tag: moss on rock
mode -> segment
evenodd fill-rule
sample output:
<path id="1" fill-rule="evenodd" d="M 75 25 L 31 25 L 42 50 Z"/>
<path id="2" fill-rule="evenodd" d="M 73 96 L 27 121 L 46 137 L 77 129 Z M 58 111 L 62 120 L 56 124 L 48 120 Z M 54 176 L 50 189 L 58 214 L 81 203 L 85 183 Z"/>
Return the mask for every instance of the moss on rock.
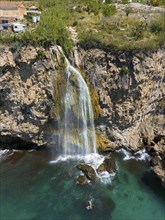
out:
<path id="1" fill-rule="evenodd" d="M 107 135 L 100 132 L 96 132 L 96 145 L 97 149 L 101 152 L 109 151 L 113 151 L 115 147 L 114 143 L 110 141 Z"/>

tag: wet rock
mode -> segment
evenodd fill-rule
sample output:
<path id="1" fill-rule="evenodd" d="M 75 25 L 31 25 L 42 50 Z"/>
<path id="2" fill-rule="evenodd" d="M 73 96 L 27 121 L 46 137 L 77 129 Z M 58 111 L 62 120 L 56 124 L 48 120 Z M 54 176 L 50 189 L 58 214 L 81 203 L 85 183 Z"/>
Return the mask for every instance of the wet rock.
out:
<path id="1" fill-rule="evenodd" d="M 116 164 L 114 159 L 110 158 L 105 158 L 107 159 L 104 159 L 103 163 L 99 165 L 98 169 L 97 167 L 97 172 L 102 172 L 106 171 L 110 173 L 112 173 L 116 172 Z"/>
<path id="2" fill-rule="evenodd" d="M 157 176 L 161 179 L 162 186 L 165 188 L 165 171 L 161 165 L 156 165 L 158 166 L 154 166 L 153 170 Z"/>
<path id="3" fill-rule="evenodd" d="M 67 174 L 68 177 L 72 177 L 73 175 L 72 171 L 68 171 Z"/>
<path id="4" fill-rule="evenodd" d="M 88 210 L 92 210 L 94 206 L 94 201 L 95 200 L 91 199 L 87 201 L 86 208 Z"/>
<path id="5" fill-rule="evenodd" d="M 157 135 L 152 142 L 151 145 L 147 146 L 147 149 L 149 153 L 152 157 L 151 161 L 150 162 L 154 172 L 161 181 L 162 183 L 162 185 L 165 189 L 165 140 L 164 136 Z"/>
<path id="6" fill-rule="evenodd" d="M 81 185 L 85 185 L 88 184 L 88 180 L 89 181 L 87 177 L 85 175 L 81 175 L 77 177 L 77 184 Z"/>
<path id="7" fill-rule="evenodd" d="M 94 182 L 96 182 L 98 179 L 98 177 L 93 167 L 87 164 L 82 163 L 80 164 L 79 164 L 75 167 L 78 167 L 76 168 L 82 171 L 88 179 Z"/>
<path id="8" fill-rule="evenodd" d="M 159 166 L 161 161 L 161 160 L 160 156 L 154 156 L 151 161 L 151 165 L 154 166 Z"/>
<path id="9" fill-rule="evenodd" d="M 153 170 L 154 172 L 158 177 L 161 180 L 162 184 L 162 185 L 165 189 L 165 157 L 164 152 L 165 154 L 165 148 L 164 151 L 162 154 L 157 155 L 157 152 L 156 152 L 154 157 L 153 157 L 151 161 L 151 165 L 153 166 Z"/>

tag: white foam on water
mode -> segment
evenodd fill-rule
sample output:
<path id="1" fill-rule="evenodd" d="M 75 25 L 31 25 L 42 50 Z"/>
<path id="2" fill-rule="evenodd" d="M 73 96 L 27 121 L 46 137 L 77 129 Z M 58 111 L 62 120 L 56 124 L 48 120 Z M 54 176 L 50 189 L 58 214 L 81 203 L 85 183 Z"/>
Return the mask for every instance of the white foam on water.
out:
<path id="1" fill-rule="evenodd" d="M 85 163 L 92 165 L 95 169 L 99 166 L 98 165 L 102 163 L 104 159 L 104 156 L 100 155 L 96 153 L 90 153 L 92 154 L 83 155 L 85 156 L 81 155 L 62 155 L 58 156 L 55 160 L 50 161 L 51 164 L 54 163 L 62 162 L 70 160 L 74 160 L 75 162 L 75 160 L 84 162 Z"/>
<path id="2" fill-rule="evenodd" d="M 64 162 L 70 160 L 77 160 L 81 157 L 77 155 L 72 156 L 74 155 L 61 155 L 56 158 L 56 159 L 49 162 L 51 164 L 62 162 Z"/>
<path id="3" fill-rule="evenodd" d="M 9 156 L 13 154 L 13 151 L 6 149 L 4 150 L 0 150 L 0 161 L 4 160 L 5 159 Z"/>
<path id="4" fill-rule="evenodd" d="M 149 160 L 147 161 L 151 160 L 151 156 L 147 153 L 145 149 L 142 150 L 135 153 L 137 161 L 138 160 Z"/>
<path id="5" fill-rule="evenodd" d="M 87 204 L 86 209 L 89 210 L 93 209 L 94 205 L 94 198 L 91 198 L 91 199 L 87 201 Z"/>
<path id="6" fill-rule="evenodd" d="M 92 153 L 84 156 L 80 155 L 66 155 L 57 157 L 56 160 L 50 161 L 50 164 L 58 163 L 60 162 L 64 162 L 70 160 L 76 161 L 82 163 L 88 164 L 90 165 L 96 170 L 100 164 L 104 161 L 105 157 L 96 153 Z M 111 174 L 105 171 L 105 172 L 96 173 L 99 178 L 101 183 L 106 184 L 112 184 L 112 182 L 116 174 L 117 173 L 113 173 Z"/>
<path id="7" fill-rule="evenodd" d="M 117 150 L 117 152 L 121 152 L 124 156 L 123 160 L 126 160 L 124 161 L 132 159 L 138 160 L 142 160 L 140 161 L 144 160 L 148 160 L 148 162 L 151 158 L 149 154 L 147 153 L 145 149 L 139 151 L 133 154 L 125 149 L 122 148 L 122 149 Z"/>
<path id="8" fill-rule="evenodd" d="M 98 175 L 100 179 L 100 181 L 104 184 L 112 184 L 112 182 L 114 178 L 116 175 L 116 173 L 113 173 L 111 174 L 106 171 L 99 173 Z"/>
<path id="9" fill-rule="evenodd" d="M 122 149 L 117 150 L 117 152 L 122 153 L 124 156 L 123 160 L 127 160 L 134 159 L 136 158 L 128 151 L 122 148 Z"/>
<path id="10" fill-rule="evenodd" d="M 11 156 L 15 153 L 20 152 L 22 152 L 22 150 L 17 150 L 13 149 L 15 150 L 12 149 L 8 150 L 10 149 L 6 149 L 4 150 L 0 150 L 0 162 L 4 160 L 10 156 Z"/>

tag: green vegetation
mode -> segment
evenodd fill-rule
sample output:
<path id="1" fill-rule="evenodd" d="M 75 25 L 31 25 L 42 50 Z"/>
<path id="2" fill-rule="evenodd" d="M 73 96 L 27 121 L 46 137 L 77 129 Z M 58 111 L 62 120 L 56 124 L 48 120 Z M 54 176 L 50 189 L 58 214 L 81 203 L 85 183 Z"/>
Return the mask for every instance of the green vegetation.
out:
<path id="1" fill-rule="evenodd" d="M 99 117 L 103 115 L 103 110 L 100 105 L 99 102 L 99 95 L 98 93 L 92 84 L 87 74 L 81 70 L 79 70 L 81 74 L 88 86 L 90 94 L 92 104 L 94 115 L 94 119 L 98 119 Z"/>
<path id="2" fill-rule="evenodd" d="M 39 50 L 37 53 L 36 59 L 41 60 L 45 58 L 45 52 L 43 50 Z"/>
<path id="3" fill-rule="evenodd" d="M 77 19 L 77 29 L 79 33 L 80 44 L 84 48 L 89 48 L 96 47 L 108 49 L 109 48 L 115 50 L 126 50 L 128 51 L 136 49 L 151 49 L 156 48 L 164 44 L 165 26 L 165 18 L 163 14 L 155 14 L 139 13 L 135 13 L 130 7 L 126 7 L 125 14 L 119 12 L 114 14 L 109 17 L 106 17 L 102 14 L 97 15 L 99 16 L 84 13 L 83 19 L 81 18 L 82 16 Z"/>
<path id="4" fill-rule="evenodd" d="M 165 6 L 165 0 L 150 0 L 150 4 L 153 6 Z"/>
<path id="5" fill-rule="evenodd" d="M 165 24 L 165 19 L 164 14 L 159 13 L 151 14 L 147 12 L 142 12 L 134 11 L 129 5 L 122 11 L 117 11 L 115 6 L 111 3 L 117 2 L 114 0 L 108 0 L 103 4 L 101 0 L 71 0 L 38 0 L 39 8 L 42 12 L 41 19 L 37 25 L 31 24 L 31 20 L 30 17 L 26 20 L 28 27 L 24 33 L 14 34 L 1 33 L 0 38 L 1 43 L 9 43 L 18 42 L 22 45 L 32 44 L 33 45 L 41 45 L 45 47 L 55 44 L 60 44 L 68 54 L 73 45 L 71 38 L 67 26 L 73 26 L 77 29 L 80 45 L 85 49 L 94 47 L 98 47 L 107 49 L 120 50 L 149 49 L 156 48 L 164 44 Z M 165 5 L 165 0 L 151 0 L 151 5 Z M 121 3 L 128 3 L 128 0 L 122 0 Z"/>
<path id="6" fill-rule="evenodd" d="M 126 14 L 127 17 L 130 13 L 133 13 L 133 10 L 131 6 L 130 8 L 129 4 L 124 10 Z"/>
<path id="7" fill-rule="evenodd" d="M 54 58 L 56 63 L 57 61 L 58 63 L 58 64 L 56 68 L 56 76 L 53 84 L 54 86 L 54 105 L 52 109 L 52 116 L 58 120 L 60 120 L 61 117 L 63 117 L 64 111 L 64 102 L 62 101 L 65 94 L 66 88 L 66 78 L 64 77 L 64 73 L 66 66 L 65 60 L 62 54 L 57 52 L 56 56 Z"/>
<path id="8" fill-rule="evenodd" d="M 110 151 L 114 149 L 114 143 L 110 141 L 107 135 L 102 133 L 102 132 L 97 131 L 96 134 L 96 145 L 97 149 L 101 152 Z"/>
<path id="9" fill-rule="evenodd" d="M 42 12 L 41 19 L 41 20 L 37 25 L 33 25 L 29 23 L 31 27 L 28 26 L 28 29 L 24 33 L 14 34 L 1 33 L 0 37 L 0 41 L 3 43 L 9 43 L 16 42 L 16 41 L 20 42 L 24 45 L 30 44 L 35 46 L 37 45 L 41 45 L 45 47 L 53 44 L 57 44 L 62 45 L 66 52 L 67 52 L 73 47 L 72 42 L 69 36 L 69 33 L 66 26 L 67 26 L 70 15 L 69 12 L 69 0 L 55 0 L 57 1 L 49 0 L 38 0 L 39 6 Z M 27 23 L 29 19 L 30 20 L 28 17 Z"/>
<path id="10" fill-rule="evenodd" d="M 120 73 L 123 75 L 125 75 L 129 73 L 129 70 L 127 66 L 125 65 L 121 67 Z"/>

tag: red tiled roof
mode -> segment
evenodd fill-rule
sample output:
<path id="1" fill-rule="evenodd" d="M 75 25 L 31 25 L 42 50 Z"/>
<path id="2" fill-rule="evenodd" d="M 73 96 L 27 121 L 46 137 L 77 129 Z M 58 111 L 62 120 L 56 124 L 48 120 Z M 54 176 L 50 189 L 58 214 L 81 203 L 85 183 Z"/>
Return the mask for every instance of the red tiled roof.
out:
<path id="1" fill-rule="evenodd" d="M 0 4 L 0 9 L 5 9 L 3 10 L 12 9 L 16 9 L 22 5 L 24 7 L 25 7 L 23 3 L 24 2 L 18 1 L 1 1 Z"/>

